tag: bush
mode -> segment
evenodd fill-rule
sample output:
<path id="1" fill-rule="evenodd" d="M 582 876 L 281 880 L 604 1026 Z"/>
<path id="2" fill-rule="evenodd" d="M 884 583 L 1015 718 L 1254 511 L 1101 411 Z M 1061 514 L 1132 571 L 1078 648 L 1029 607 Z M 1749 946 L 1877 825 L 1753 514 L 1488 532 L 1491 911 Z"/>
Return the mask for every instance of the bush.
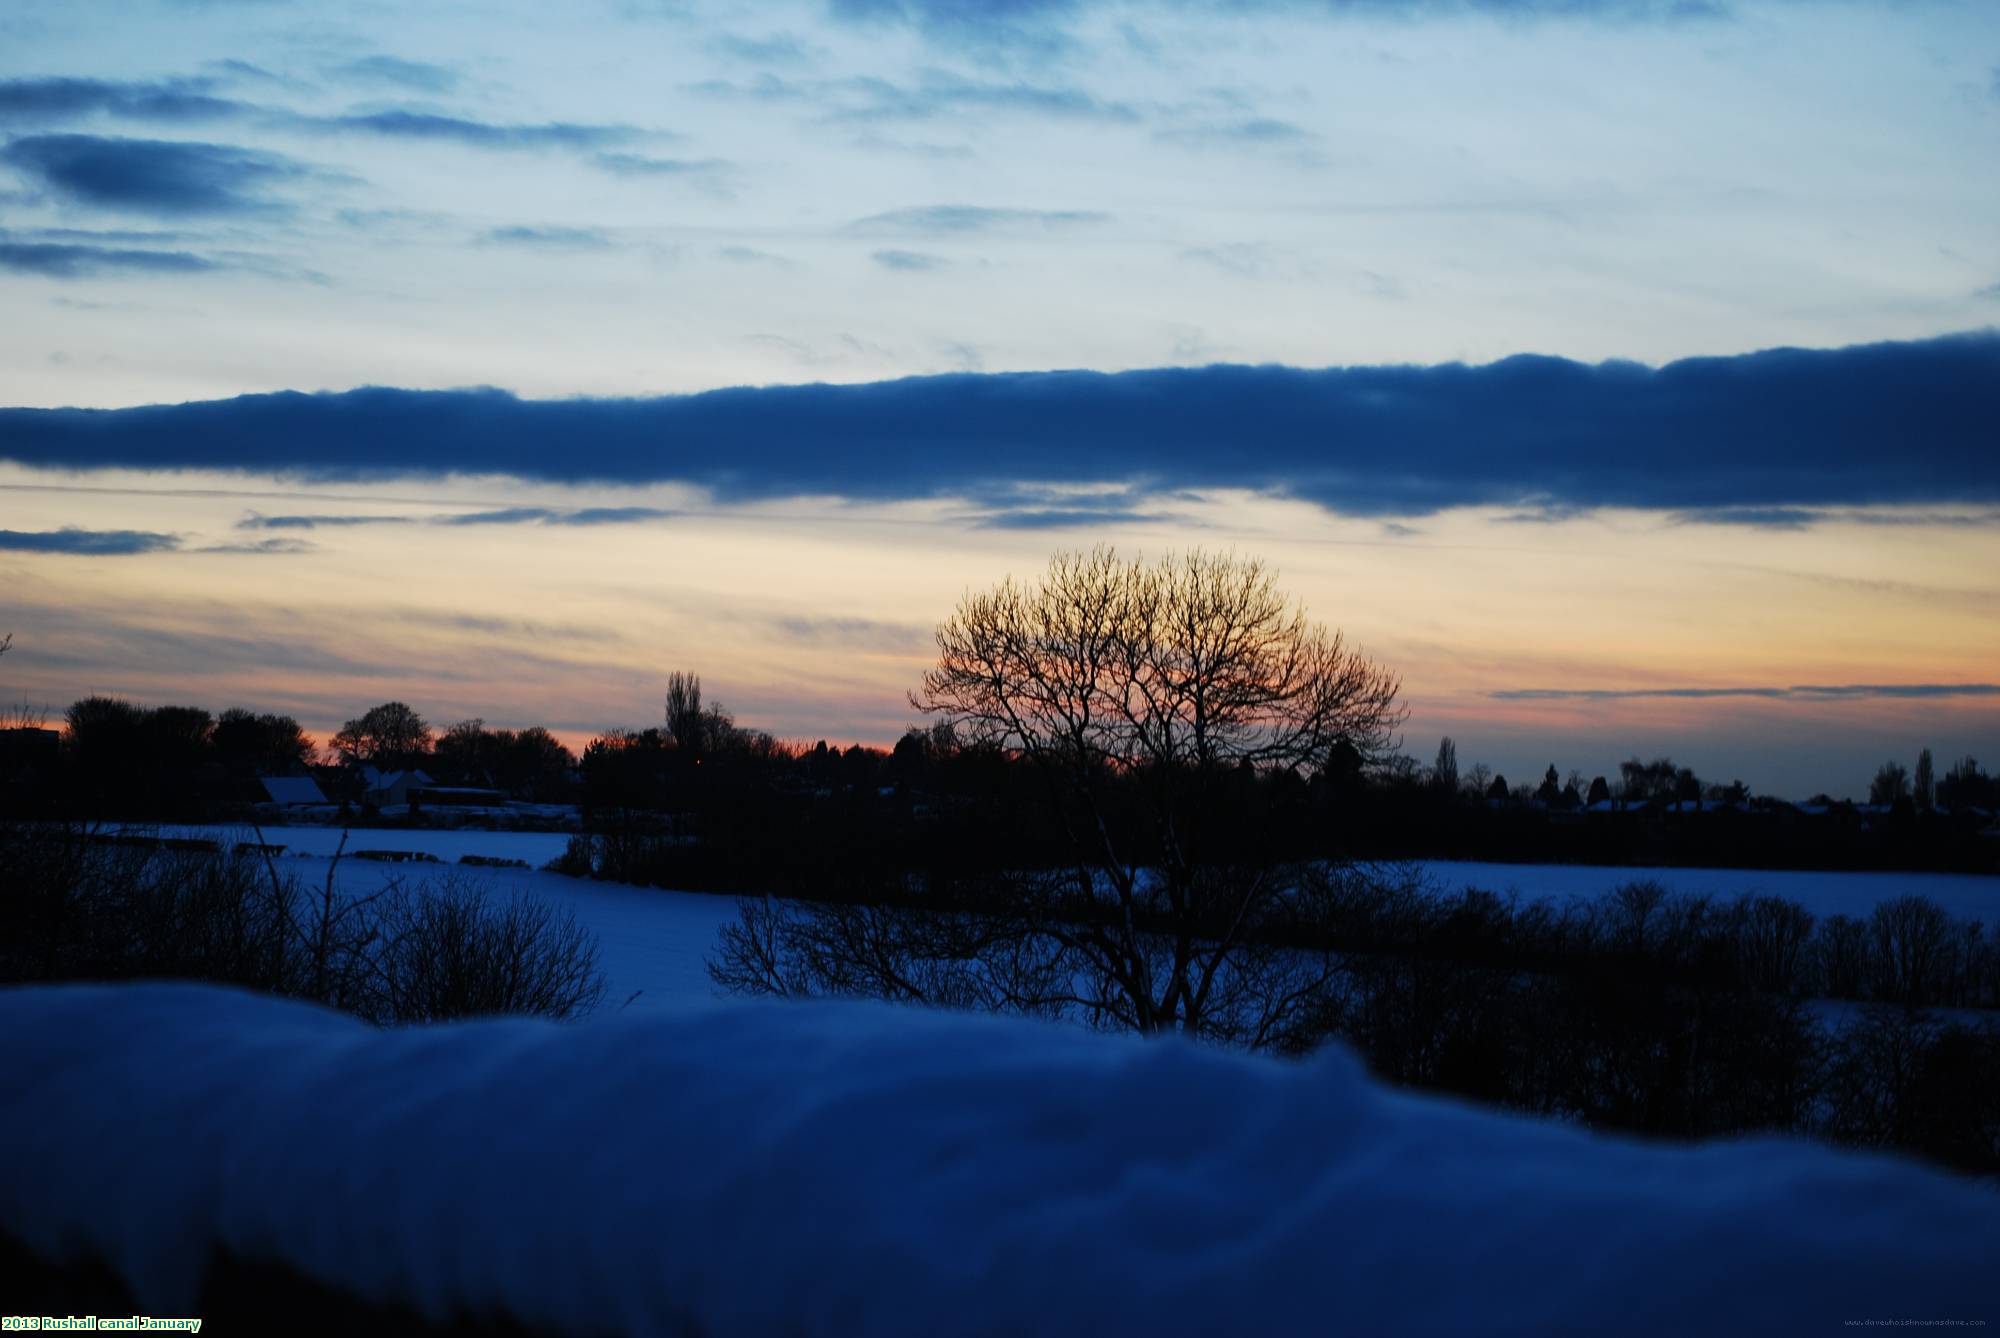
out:
<path id="1" fill-rule="evenodd" d="M 602 994 L 596 943 L 571 917 L 523 895 L 495 905 L 458 873 L 417 884 L 392 882 L 383 893 L 354 897 L 336 889 L 332 869 L 323 885 L 309 889 L 251 846 L 228 853 L 153 849 L 105 839 L 86 829 L 26 825 L 0 829 L 0 983 L 70 980 L 181 979 L 226 983 L 320 1003 L 382 1023 L 414 1022 L 487 1013 L 525 1013 L 565 1019 L 587 1012 Z"/>

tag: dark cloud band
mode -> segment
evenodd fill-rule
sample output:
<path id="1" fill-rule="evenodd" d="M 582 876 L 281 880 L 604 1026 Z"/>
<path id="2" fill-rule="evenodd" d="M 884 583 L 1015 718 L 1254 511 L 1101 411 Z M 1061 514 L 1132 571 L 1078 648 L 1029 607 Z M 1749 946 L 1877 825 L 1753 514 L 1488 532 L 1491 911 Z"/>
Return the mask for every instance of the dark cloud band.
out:
<path id="1" fill-rule="evenodd" d="M 1024 481 L 1058 484 L 1128 483 L 1144 490 L 1243 488 L 1299 497 L 1348 515 L 1416 515 L 1468 504 L 1536 508 L 1549 512 L 1616 506 L 1678 511 L 1896 505 L 1989 505 L 2000 501 L 2000 454 L 1992 446 L 2000 417 L 2000 333 L 1819 351 L 1790 349 L 1649 367 L 1522 356 L 1487 365 L 1306 370 L 1278 366 L 933 376 L 866 385 L 741 388 L 657 399 L 526 401 L 496 390 L 287 393 L 126 410 L 0 409 L 0 458 L 47 468 L 221 469 L 323 480 L 482 474 L 569 483 L 690 483 L 728 501 L 811 494 L 880 499 L 992 495 Z"/>
<path id="2" fill-rule="evenodd" d="M 35 532 L 0 530 L 0 551 L 36 552 L 92 556 L 123 556 L 173 550 L 179 547 L 180 541 L 176 535 L 126 530 L 100 531 L 66 527 L 60 530 Z"/>

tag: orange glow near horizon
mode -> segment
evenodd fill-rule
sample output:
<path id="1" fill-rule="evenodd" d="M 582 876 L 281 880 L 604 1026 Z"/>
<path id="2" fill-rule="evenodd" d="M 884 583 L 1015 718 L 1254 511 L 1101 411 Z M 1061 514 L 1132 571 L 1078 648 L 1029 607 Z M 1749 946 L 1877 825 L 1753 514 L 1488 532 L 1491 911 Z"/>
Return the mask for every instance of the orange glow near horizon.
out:
<path id="1" fill-rule="evenodd" d="M 88 693 L 293 712 L 321 740 L 372 703 L 399 698 L 439 725 L 476 716 L 499 728 L 544 724 L 574 749 L 604 729 L 657 724 L 666 673 L 688 670 L 745 725 L 787 740 L 889 745 L 917 716 L 905 698 L 929 662 L 931 631 L 966 591 L 1039 571 L 1052 550 L 1106 541 L 1150 555 L 1197 545 L 1265 558 L 1290 596 L 1404 677 L 1408 751 L 1427 761 L 1440 733 L 1458 737 L 1461 757 L 1517 769 L 1534 757 L 1601 771 L 1634 752 L 1673 751 L 1707 775 L 1738 774 L 1767 787 L 1808 781 L 1757 763 L 1757 749 L 1909 753 L 2000 752 L 2000 698 L 1506 698 L 1493 693 L 1529 689 L 1605 691 L 1990 682 L 2000 661 L 2000 530 L 1881 511 L 1793 531 L 1674 523 L 1657 515 L 1619 511 L 1544 523 L 1468 509 L 1389 524 L 1271 498 L 1220 494 L 1162 504 L 1172 515 L 1103 531 L 973 528 L 951 500 L 879 506 L 820 499 L 724 509 L 677 489 L 561 489 L 490 479 L 387 485 L 309 485 L 217 475 L 69 475 L 0 469 L 0 530 L 125 529 L 176 535 L 177 550 L 119 557 L 0 553 L 16 647 L 0 664 L 0 692 L 57 709 Z M 439 518 L 527 506 L 659 506 L 670 518 L 623 525 L 447 524 Z M 255 516 L 396 516 L 385 523 L 256 528 Z M 276 539 L 300 546 L 291 552 L 217 551 Z M 1855 783 L 1847 770 L 1811 788 Z"/>

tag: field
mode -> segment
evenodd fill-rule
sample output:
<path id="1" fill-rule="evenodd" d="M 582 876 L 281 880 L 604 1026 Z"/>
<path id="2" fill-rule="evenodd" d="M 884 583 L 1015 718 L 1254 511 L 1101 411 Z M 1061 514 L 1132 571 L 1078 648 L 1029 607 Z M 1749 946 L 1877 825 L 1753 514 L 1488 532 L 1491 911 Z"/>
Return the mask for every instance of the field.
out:
<path id="1" fill-rule="evenodd" d="M 450 873 L 502 896 L 525 894 L 562 904 L 598 937 L 606 985 L 603 1009 L 645 1011 L 709 999 L 716 993 L 703 966 L 721 928 L 736 918 L 737 898 L 577 879 L 541 870 L 565 849 L 565 834 L 460 830 L 352 829 L 337 874 L 341 889 L 359 896 L 400 878 L 416 882 Z M 1752 870 L 1523 865 L 1430 861 L 1418 865 L 1441 894 L 1475 887 L 1524 899 L 1588 900 L 1634 879 L 1655 879 L 1673 892 L 1731 898 L 1748 893 L 1796 900 L 1817 915 L 1867 916 L 1882 901 L 1917 893 L 1958 918 L 2000 922 L 2000 877 L 1928 873 L 1840 873 Z M 278 868 L 314 885 L 321 883 L 343 832 L 326 826 L 263 829 L 266 842 L 286 848 L 277 858 Z M 178 826 L 163 834 L 215 839 L 225 845 L 257 839 L 247 828 Z M 400 863 L 351 858 L 358 851 L 403 851 L 430 854 L 441 863 Z M 527 869 L 461 866 L 455 862 L 464 854 L 526 862 Z"/>

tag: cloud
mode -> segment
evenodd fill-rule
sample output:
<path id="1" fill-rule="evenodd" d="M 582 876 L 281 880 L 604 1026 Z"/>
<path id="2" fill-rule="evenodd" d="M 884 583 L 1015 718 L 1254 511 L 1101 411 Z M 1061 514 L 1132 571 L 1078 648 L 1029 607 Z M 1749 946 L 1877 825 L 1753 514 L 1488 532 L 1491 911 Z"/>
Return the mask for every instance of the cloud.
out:
<path id="1" fill-rule="evenodd" d="M 482 242 L 492 244 L 575 250 L 608 248 L 612 243 L 605 234 L 597 230 L 562 226 L 509 226 L 489 230 L 479 237 Z"/>
<path id="2" fill-rule="evenodd" d="M 122 82 L 88 78 L 52 77 L 0 80 L 0 123 L 52 124 L 100 114 L 155 121 L 199 121 L 237 115 L 246 110 L 244 104 L 208 94 L 206 80 L 172 80 L 156 82 Z"/>
<path id="3" fill-rule="evenodd" d="M 1025 530 L 1086 528 L 1095 529 L 1110 525 L 1165 522 L 1178 519 L 1170 514 L 1095 508 L 1046 508 L 1002 511 L 979 516 L 973 522 L 982 528 Z"/>
<path id="4" fill-rule="evenodd" d="M 362 82 L 386 84 L 421 92 L 448 93 L 458 85 L 459 77 L 456 72 L 444 66 L 385 55 L 373 55 L 337 64 L 329 72 L 336 76 Z"/>
<path id="5" fill-rule="evenodd" d="M 869 384 L 738 388 L 654 399 L 523 401 L 498 390 L 422 391 L 370 388 L 335 394 L 285 393 L 124 410 L 0 409 L 0 458 L 43 468 L 223 469 L 324 480 L 486 474 L 565 483 L 682 483 L 706 488 L 724 501 L 806 495 L 885 499 L 961 496 L 1024 480 L 1055 484 L 1125 483 L 1149 489 L 1251 489 L 1308 500 L 1341 514 L 1406 517 L 1464 506 L 1578 510 L 1622 506 L 1678 513 L 1726 507 L 2000 506 L 2000 458 L 1991 433 L 2000 416 L 2000 332 L 1827 350 L 1785 349 L 1648 366 L 1518 356 L 1491 364 L 1300 369 L 1280 366 L 940 375 Z"/>
<path id="6" fill-rule="evenodd" d="M 283 129 L 313 133 L 361 133 L 396 139 L 454 143 L 482 149 L 600 149 L 630 141 L 644 133 L 635 126 L 554 121 L 539 123 L 492 122 L 416 107 L 392 107 L 330 115 L 306 114 L 209 94 L 210 80 L 192 78 L 143 83 L 60 77 L 0 81 L 0 124 L 53 124 L 98 115 L 159 122 L 186 122 L 236 117 Z M 444 66 L 374 55 L 333 67 L 335 75 L 427 92 L 446 92 L 458 82 L 456 74 Z M 632 158 L 629 164 L 643 164 L 653 160 Z"/>
<path id="7" fill-rule="evenodd" d="M 914 87 L 871 78 L 848 81 L 844 87 L 860 97 L 860 103 L 832 114 L 832 120 L 921 120 L 956 112 L 1026 114 L 1060 119 L 1130 123 L 1140 120 L 1139 112 L 1127 103 L 1102 100 L 1081 87 L 1038 85 L 1017 81 L 1002 83 L 969 79 L 935 71 Z"/>
<path id="8" fill-rule="evenodd" d="M 1264 146 L 1291 147 L 1305 144 L 1317 139 L 1315 135 L 1294 123 L 1267 117 L 1252 117 L 1238 120 L 1166 128 L 1156 131 L 1154 137 L 1161 142 L 1194 148 L 1214 148 L 1234 150 Z"/>
<path id="9" fill-rule="evenodd" d="M 487 149 L 595 148 L 630 140 L 642 133 L 632 126 L 559 122 L 532 124 L 495 123 L 418 110 L 394 109 L 327 117 L 297 118 L 299 123 L 309 128 L 367 133 L 395 139 L 447 142 Z"/>
<path id="10" fill-rule="evenodd" d="M 1819 507 L 1755 506 L 1721 506 L 1675 512 L 1667 519 L 1675 525 L 1699 524 L 1733 526 L 1780 531 L 1800 531 L 1832 523 L 1887 527 L 1939 527 L 1980 528 L 2000 526 L 2000 511 L 1984 510 L 1945 512 L 1927 510 L 1863 511 Z"/>
<path id="11" fill-rule="evenodd" d="M 775 33 L 759 38 L 739 34 L 723 33 L 710 38 L 707 45 L 710 50 L 735 59 L 754 64 L 773 65 L 800 65 L 810 62 L 819 52 L 793 33 Z"/>
<path id="12" fill-rule="evenodd" d="M 627 523 L 672 517 L 675 513 L 669 510 L 639 506 L 585 508 L 559 515 L 551 523 L 586 526 L 604 524 Z"/>
<path id="13" fill-rule="evenodd" d="M 636 179 L 649 179 L 683 183 L 726 197 L 729 193 L 730 180 L 736 169 L 735 163 L 719 158 L 685 159 L 656 157 L 625 152 L 609 152 L 594 154 L 589 161 L 599 169 L 615 176 Z"/>
<path id="14" fill-rule="evenodd" d="M 860 233 L 902 233 L 943 234 L 1009 231 L 1047 231 L 1107 222 L 1111 215 L 1093 211 L 1069 210 L 1056 211 L 959 205 L 934 205 L 893 210 L 858 219 L 849 228 Z"/>
<path id="15" fill-rule="evenodd" d="M 933 254 L 894 249 L 875 250 L 870 257 L 876 264 L 891 270 L 907 272 L 920 272 L 931 271 L 948 267 L 951 263 L 947 258 Z"/>
<path id="16" fill-rule="evenodd" d="M 892 622 L 856 617 L 800 616 L 778 616 L 769 620 L 769 627 L 780 636 L 795 642 L 818 646 L 832 646 L 885 653 L 922 652 L 934 644 L 934 629 L 926 625 Z"/>
<path id="17" fill-rule="evenodd" d="M 379 525 L 428 524 L 450 526 L 537 524 L 588 526 L 637 522 L 673 517 L 674 511 L 645 506 L 562 508 L 523 506 L 482 511 L 446 513 L 423 516 L 383 514 L 330 514 L 264 515 L 252 512 L 237 522 L 237 528 L 250 530 L 335 528 Z"/>
<path id="18" fill-rule="evenodd" d="M 549 509 L 537 507 L 515 507 L 488 511 L 447 515 L 434 518 L 434 523 L 456 526 L 483 525 L 505 525 L 547 521 L 557 513 Z"/>
<path id="19" fill-rule="evenodd" d="M 762 265 L 788 270 L 798 268 L 797 262 L 781 255 L 742 245 L 730 245 L 717 248 L 714 254 L 717 258 L 733 264 Z"/>
<path id="20" fill-rule="evenodd" d="M 1127 102 L 1102 99 L 1081 86 L 973 79 L 946 71 L 927 71 L 915 83 L 904 84 L 872 75 L 820 80 L 791 80 L 766 72 L 745 83 L 716 79 L 690 85 L 691 91 L 710 97 L 777 104 L 794 103 L 817 109 L 825 122 L 925 121 L 957 113 L 982 119 L 998 114 L 1037 116 L 1065 120 L 1132 124 L 1143 119 L 1139 110 Z"/>
<path id="21" fill-rule="evenodd" d="M 272 538 L 264 540 L 217 544 L 190 550 L 197 553 L 218 554 L 273 555 L 290 555 L 316 551 L 317 546 L 309 541 L 289 538 Z"/>
<path id="22" fill-rule="evenodd" d="M 1911 699 L 2000 696 L 2000 684 L 1965 683 L 1957 684 L 1878 684 L 1806 685 L 1787 687 L 1657 688 L 1628 689 L 1515 689 L 1490 692 L 1493 699 L 1524 701 L 1557 700 L 1609 701 L 1647 699 L 1687 699 L 1700 700 L 1743 697 L 1774 700 L 1825 701 L 1868 699 Z"/>
<path id="23" fill-rule="evenodd" d="M 1229 243 L 1185 249 L 1180 254 L 1179 259 L 1206 265 L 1239 277 L 1254 278 L 1282 277 L 1297 278 L 1313 273 L 1313 267 L 1297 254 L 1259 242 L 1244 243 Z"/>
<path id="24" fill-rule="evenodd" d="M 236 523 L 238 529 L 307 529 L 352 527 L 365 525 L 413 523 L 417 518 L 403 515 L 370 515 L 316 514 L 264 515 L 253 512 Z"/>
<path id="25" fill-rule="evenodd" d="M 1103 0 L 829 0 L 828 10 L 837 19 L 908 26 L 937 44 L 1002 55 L 1056 53 L 1072 45 L 1071 28 L 1086 13 L 1113 8 Z M 1186 0 L 1178 9 L 1233 19 L 1259 15 L 1300 16 L 1336 21 L 1346 17 L 1385 17 L 1410 20 L 1475 15 L 1524 20 L 1600 20 L 1674 22 L 1715 20 L 1731 13 L 1724 0 Z"/>
<path id="26" fill-rule="evenodd" d="M 0 149 L 0 159 L 36 178 L 63 197 L 82 204 L 166 215 L 265 213 L 282 207 L 263 194 L 267 187 L 313 174 L 310 168 L 280 155 L 228 145 L 193 141 L 165 141 L 70 134 L 19 137 Z"/>
<path id="27" fill-rule="evenodd" d="M 837 18 L 855 21 L 909 25 L 940 44 L 1004 53 L 1050 56 L 1069 46 L 1068 22 L 1087 6 L 1081 0 L 830 0 L 829 11 Z"/>
<path id="28" fill-rule="evenodd" d="M 105 273 L 190 273 L 217 269 L 215 262 L 185 251 L 160 251 L 65 243 L 17 242 L 0 232 L 0 270 L 64 279 L 80 278 Z"/>
<path id="29" fill-rule="evenodd" d="M 0 530 L 0 551 L 19 551 L 93 556 L 125 556 L 178 549 L 180 538 L 171 534 L 124 530 L 102 531 L 65 527 L 59 530 L 35 532 Z"/>

